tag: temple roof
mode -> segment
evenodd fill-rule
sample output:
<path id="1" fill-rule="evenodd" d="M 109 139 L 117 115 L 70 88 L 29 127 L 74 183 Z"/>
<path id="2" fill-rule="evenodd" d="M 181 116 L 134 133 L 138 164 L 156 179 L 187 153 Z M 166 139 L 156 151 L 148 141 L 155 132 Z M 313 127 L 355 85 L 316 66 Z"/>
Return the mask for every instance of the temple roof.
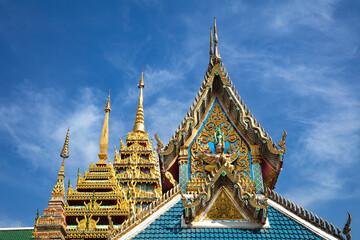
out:
<path id="1" fill-rule="evenodd" d="M 332 224 L 323 221 L 323 226 L 308 217 L 296 214 L 286 205 L 287 199 L 284 203 L 272 200 L 268 200 L 268 222 L 271 227 L 264 229 L 219 228 L 210 227 L 208 228 L 188 228 L 184 227 L 183 216 L 184 209 L 181 200 L 181 194 L 176 187 L 171 193 L 164 194 L 163 201 L 158 203 L 146 212 L 140 213 L 136 216 L 123 224 L 119 230 L 113 235 L 114 239 L 120 240 L 125 239 L 183 239 L 272 239 L 345 239 L 338 228 L 333 228 Z"/>
<path id="2" fill-rule="evenodd" d="M 181 217 L 183 213 L 183 208 L 181 202 L 178 202 L 170 209 L 160 217 L 157 219 L 149 226 L 131 239 L 149 239 L 147 240 L 156 239 L 190 239 L 188 238 L 197 239 L 276 239 L 297 239 L 301 238 L 308 239 L 323 239 L 315 234 L 311 231 L 275 209 L 271 207 L 268 208 L 269 212 L 268 215 L 271 228 L 266 230 L 236 229 L 238 228 L 196 228 L 191 229 L 181 228 Z"/>

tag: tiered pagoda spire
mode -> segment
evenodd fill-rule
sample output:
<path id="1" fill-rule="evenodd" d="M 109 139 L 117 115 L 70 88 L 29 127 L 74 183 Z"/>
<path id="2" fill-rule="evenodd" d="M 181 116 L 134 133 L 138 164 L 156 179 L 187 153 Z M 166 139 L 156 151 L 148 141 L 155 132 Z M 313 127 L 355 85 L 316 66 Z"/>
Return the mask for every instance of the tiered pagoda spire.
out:
<path id="1" fill-rule="evenodd" d="M 127 134 L 126 145 L 122 140 L 119 152 L 115 149 L 115 155 L 114 164 L 120 184 L 126 189 L 127 197 L 130 202 L 131 210 L 131 214 L 135 214 L 140 209 L 145 207 L 159 198 L 162 194 L 160 183 L 159 164 L 156 158 L 154 150 L 152 148 L 152 141 L 149 141 L 148 135 L 145 131 L 143 103 L 143 89 L 145 86 L 143 72 L 142 71 L 140 80 L 138 86 L 140 90 L 139 95 L 139 99 L 133 131 Z"/>
<path id="2" fill-rule="evenodd" d="M 64 201 L 65 197 L 65 189 L 64 185 L 65 173 L 65 168 L 64 164 L 65 162 L 65 158 L 69 158 L 69 129 L 68 129 L 62 151 L 61 150 L 60 156 L 63 158 L 56 183 L 52 190 L 51 198 L 49 201 L 48 207 L 45 209 L 43 215 L 39 218 L 37 218 L 34 228 L 32 239 L 38 239 L 36 240 L 45 239 L 65 239 L 66 233 L 67 224 L 65 218 L 65 214 L 64 209 L 65 205 Z"/>
<path id="3" fill-rule="evenodd" d="M 96 164 L 90 164 L 89 171 L 85 171 L 83 178 L 79 172 L 75 190 L 70 184 L 67 194 L 67 205 L 65 209 L 66 217 L 66 221 L 68 225 L 66 239 L 106 239 L 113 227 L 120 224 L 129 217 L 129 203 L 125 197 L 125 191 L 120 187 L 116 178 L 115 171 L 111 163 L 106 163 L 107 156 L 109 128 L 108 124 L 109 120 L 109 114 L 111 110 L 110 103 L 110 91 L 105 108 L 105 118 L 100 143 L 100 153 L 98 154 L 100 159 Z"/>

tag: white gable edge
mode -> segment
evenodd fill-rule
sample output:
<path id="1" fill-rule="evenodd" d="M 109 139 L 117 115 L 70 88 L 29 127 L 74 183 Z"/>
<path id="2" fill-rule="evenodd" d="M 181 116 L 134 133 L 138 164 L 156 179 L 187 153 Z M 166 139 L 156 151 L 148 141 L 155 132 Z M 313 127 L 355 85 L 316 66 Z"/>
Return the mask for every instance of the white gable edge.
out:
<path id="1" fill-rule="evenodd" d="M 303 226 L 312 232 L 321 237 L 328 240 L 338 240 L 340 239 L 333 236 L 316 226 L 303 219 L 285 208 L 279 204 L 270 199 L 268 199 L 267 202 L 269 205 L 270 206 L 277 210 L 281 213 L 285 215 Z"/>

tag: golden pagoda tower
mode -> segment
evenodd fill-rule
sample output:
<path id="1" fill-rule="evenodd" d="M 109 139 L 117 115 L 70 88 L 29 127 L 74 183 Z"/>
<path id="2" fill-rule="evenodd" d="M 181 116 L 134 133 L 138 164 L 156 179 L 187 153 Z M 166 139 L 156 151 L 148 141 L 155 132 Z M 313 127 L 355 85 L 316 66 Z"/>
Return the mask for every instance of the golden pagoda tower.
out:
<path id="1" fill-rule="evenodd" d="M 139 210 L 145 207 L 162 196 L 162 192 L 160 182 L 159 163 L 156 158 L 155 152 L 152 148 L 152 141 L 149 140 L 148 134 L 145 130 L 143 103 L 143 90 L 145 86 L 144 82 L 143 69 L 142 72 L 138 87 L 140 89 L 138 103 L 133 131 L 127 134 L 126 145 L 121 139 L 121 144 L 119 152 L 115 149 L 114 169 L 115 168 L 119 182 L 126 192 L 126 197 L 130 202 L 130 208 L 131 214 L 135 214 Z"/>
<path id="2" fill-rule="evenodd" d="M 90 163 L 89 171 L 85 171 L 84 177 L 79 172 L 75 190 L 69 185 L 67 195 L 67 205 L 65 209 L 67 228 L 67 234 L 66 239 L 106 239 L 109 233 L 113 230 L 114 226 L 119 226 L 123 221 L 129 217 L 129 202 L 125 197 L 125 192 L 120 187 L 116 178 L 115 171 L 111 163 L 106 163 L 107 156 L 109 124 L 108 123 L 110 110 L 110 92 L 105 109 L 105 118 L 100 143 L 99 161 L 95 165 Z"/>
<path id="3" fill-rule="evenodd" d="M 44 211 L 42 216 L 36 220 L 32 237 L 31 239 L 41 240 L 39 239 L 65 239 L 67 224 L 65 220 L 64 206 L 65 192 L 64 182 L 65 174 L 65 167 L 64 169 L 65 158 L 69 158 L 69 129 L 68 129 L 62 151 L 61 150 L 60 156 L 63 158 L 56 183 L 52 190 L 51 197 L 48 206 Z"/>

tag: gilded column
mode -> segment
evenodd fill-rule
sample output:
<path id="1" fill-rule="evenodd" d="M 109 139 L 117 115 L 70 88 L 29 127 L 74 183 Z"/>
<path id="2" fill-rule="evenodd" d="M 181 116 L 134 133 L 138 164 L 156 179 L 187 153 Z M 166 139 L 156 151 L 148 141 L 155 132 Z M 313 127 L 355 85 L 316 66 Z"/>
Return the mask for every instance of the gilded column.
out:
<path id="1" fill-rule="evenodd" d="M 255 182 L 256 193 L 264 192 L 263 191 L 263 183 L 261 165 L 261 159 L 259 145 L 252 145 L 250 146 L 251 150 L 251 157 L 253 173 L 254 178 Z"/>
<path id="2" fill-rule="evenodd" d="M 184 194 L 185 193 L 187 192 L 188 173 L 188 148 L 184 146 L 182 146 L 181 148 L 180 146 L 179 161 L 178 160 L 179 168 L 179 180 L 180 188 Z"/>

